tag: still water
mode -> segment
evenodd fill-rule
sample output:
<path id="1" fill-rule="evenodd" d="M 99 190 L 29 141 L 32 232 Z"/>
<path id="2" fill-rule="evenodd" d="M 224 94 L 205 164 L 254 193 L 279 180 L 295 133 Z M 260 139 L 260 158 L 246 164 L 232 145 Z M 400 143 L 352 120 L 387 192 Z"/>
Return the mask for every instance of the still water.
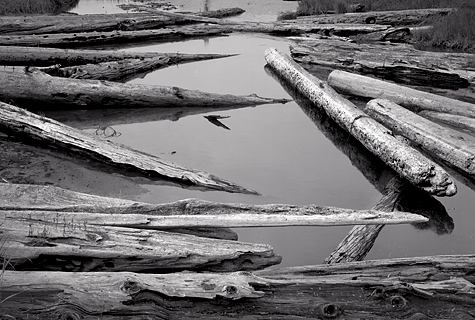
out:
<path id="1" fill-rule="evenodd" d="M 196 169 L 206 171 L 246 187 L 261 192 L 261 196 L 245 195 L 211 191 L 207 192 L 153 184 L 142 184 L 146 192 L 140 195 L 122 195 L 126 198 L 153 203 L 169 202 L 191 197 L 222 202 L 267 203 L 312 204 L 357 209 L 369 209 L 381 199 L 381 187 L 391 174 L 387 168 L 380 167 L 376 159 L 356 151 L 354 142 L 343 133 L 336 131 L 320 116 L 293 101 L 284 105 L 276 104 L 209 113 L 230 117 L 222 121 L 230 130 L 215 126 L 200 114 L 181 117 L 177 120 L 142 120 L 136 123 L 118 122 L 111 124 L 120 135 L 115 141 Z M 123 50 L 194 53 L 239 53 L 236 57 L 176 66 L 156 71 L 131 82 L 138 83 L 175 86 L 219 93 L 248 94 L 279 98 L 290 97 L 280 84 L 265 71 L 264 52 L 266 48 L 273 47 L 288 53 L 289 42 L 284 39 L 251 35 L 232 35 L 233 36 L 152 45 L 131 47 Z M 385 226 L 368 257 L 372 259 L 443 254 L 475 253 L 475 191 L 458 181 L 458 194 L 451 198 L 438 198 L 451 218 L 446 217 L 445 228 L 425 228 L 408 225 Z M 322 263 L 352 227 L 288 227 L 284 228 L 253 228 L 235 229 L 241 241 L 270 244 L 283 259 L 281 266 L 304 265 Z M 82 0 L 75 11 L 83 14 L 105 9 L 109 13 L 119 1 Z M 273 20 L 280 9 L 276 6 Z M 241 6 L 235 0 L 231 6 Z M 449 222 L 453 218 L 454 228 Z"/>

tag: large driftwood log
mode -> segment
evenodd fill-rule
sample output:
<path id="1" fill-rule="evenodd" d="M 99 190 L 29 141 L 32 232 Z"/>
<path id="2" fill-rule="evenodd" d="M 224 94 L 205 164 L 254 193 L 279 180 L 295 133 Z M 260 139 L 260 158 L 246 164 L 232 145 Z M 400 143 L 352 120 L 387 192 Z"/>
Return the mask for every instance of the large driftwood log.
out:
<path id="1" fill-rule="evenodd" d="M 62 124 L 53 120 L 4 103 L 0 103 L 0 125 L 1 131 L 11 134 L 30 142 L 54 149 L 56 148 L 66 152 L 94 159 L 100 162 L 127 168 L 143 176 L 151 178 L 152 176 L 167 178 L 208 189 L 222 190 L 230 192 L 239 192 L 256 194 L 257 193 L 207 173 L 194 170 L 175 164 L 155 156 L 140 152 L 107 140 L 103 140 Z"/>
<path id="2" fill-rule="evenodd" d="M 56 15 L 52 16 L 42 15 L 10 16 L 2 16 L 0 23 L 0 34 L 38 34 L 61 33 L 74 33 L 100 31 L 109 31 L 126 30 L 131 31 L 135 30 L 156 29 L 169 25 L 190 23 L 197 21 L 181 16 L 167 16 L 159 14 L 124 13 L 118 14 L 98 14 L 76 15 Z M 196 19 L 207 17 L 212 18 L 220 18 L 241 13 L 245 10 L 238 8 L 230 8 L 213 11 L 194 13 Z"/>
<path id="3" fill-rule="evenodd" d="M 461 101 L 438 95 L 417 90 L 385 81 L 340 70 L 333 70 L 328 77 L 328 84 L 333 88 L 340 93 L 358 97 L 387 99 L 416 112 L 427 110 L 475 118 L 475 104 Z"/>
<path id="4" fill-rule="evenodd" d="M 415 114 L 408 110 L 390 101 L 382 99 L 370 100 L 365 108 L 365 112 L 384 125 L 392 130 L 395 134 L 399 134 L 405 137 L 422 149 L 429 153 L 434 157 L 441 160 L 470 175 L 475 175 L 475 142 L 466 139 L 462 136 L 458 135 L 453 131 Z"/>
<path id="5" fill-rule="evenodd" d="M 30 109 L 40 109 L 44 110 L 62 108 L 79 108 L 83 109 L 106 108 L 116 108 L 125 107 L 129 108 L 140 107 L 204 107 L 217 106 L 221 107 L 230 106 L 248 106 L 271 103 L 287 103 L 288 99 L 277 99 L 263 98 L 253 94 L 246 96 L 239 96 L 227 94 L 217 94 L 185 89 L 177 87 L 170 87 L 154 85 L 120 83 L 105 81 L 70 79 L 52 77 L 37 70 L 27 68 L 24 72 L 0 72 L 0 98 L 4 101 L 12 101 L 19 106 L 26 106 Z"/>
<path id="6" fill-rule="evenodd" d="M 222 274 L 185 272 L 168 274 L 137 274 L 125 272 L 115 272 L 75 273 L 73 277 L 67 272 L 26 272 L 5 271 L 2 280 L 2 298 L 10 297 L 2 303 L 3 314 L 31 319 L 72 318 L 133 319 L 145 318 L 154 320 L 195 319 L 289 319 L 293 320 L 308 319 L 402 319 L 470 319 L 475 304 L 473 298 L 475 289 L 471 275 L 475 257 L 471 255 L 411 258 L 301 267 L 259 271 L 255 273 L 239 272 Z"/>
<path id="7" fill-rule="evenodd" d="M 417 25 L 427 21 L 429 19 L 441 16 L 445 16 L 455 11 L 453 8 L 434 8 L 430 9 L 418 9 L 389 11 L 376 11 L 352 13 L 325 15 L 307 16 L 299 17 L 294 23 L 310 22 L 320 24 L 352 23 L 367 24 L 374 24 L 398 26 L 405 25 Z"/>
<path id="8" fill-rule="evenodd" d="M 441 123 L 446 124 L 452 127 L 460 130 L 461 129 L 472 135 L 475 135 L 475 118 L 471 116 L 471 118 L 463 116 L 451 114 L 425 110 L 418 113 L 418 115 L 433 121 Z"/>
<path id="9" fill-rule="evenodd" d="M 233 56 L 228 54 L 197 54 L 175 53 L 139 52 L 108 50 L 88 50 L 84 49 L 80 50 L 70 49 L 48 48 L 13 46 L 0 46 L 0 64 L 5 65 L 22 66 L 35 66 L 44 67 L 59 64 L 63 67 L 90 64 L 97 64 L 103 62 L 118 61 L 126 59 L 139 59 L 158 58 L 169 59 L 169 64 L 177 64 L 189 62 L 222 58 Z"/>
<path id="10" fill-rule="evenodd" d="M 413 184 L 433 194 L 449 196 L 456 194 L 455 183 L 442 168 L 419 153 L 393 137 L 391 132 L 372 119 L 350 102 L 339 95 L 324 82 L 311 75 L 291 59 L 281 54 L 274 49 L 267 49 L 266 54 L 266 59 L 270 66 L 276 70 L 280 75 L 300 91 L 316 105 L 321 107 L 343 128 L 358 139 L 367 149 L 376 154 L 394 170 Z"/>
<path id="11" fill-rule="evenodd" d="M 372 44 L 357 43 L 329 40 L 316 40 L 291 48 L 291 54 L 295 61 L 299 62 L 306 68 L 311 71 L 313 66 L 335 69 L 340 69 L 363 74 L 370 74 L 380 78 L 411 85 L 435 87 L 449 89 L 467 88 L 475 85 L 475 73 L 473 66 L 474 54 L 454 53 L 421 51 L 414 49 L 411 45 L 386 43 L 382 44 L 370 43 Z"/>

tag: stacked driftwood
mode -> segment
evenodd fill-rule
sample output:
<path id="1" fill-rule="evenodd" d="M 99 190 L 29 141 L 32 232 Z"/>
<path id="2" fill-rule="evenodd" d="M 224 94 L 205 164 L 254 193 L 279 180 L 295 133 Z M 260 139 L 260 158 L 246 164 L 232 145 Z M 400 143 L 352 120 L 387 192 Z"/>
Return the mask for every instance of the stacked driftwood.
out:
<path id="1" fill-rule="evenodd" d="M 430 195 L 451 196 L 456 192 L 455 183 L 445 169 L 396 136 L 403 135 L 428 152 L 439 156 L 465 175 L 473 175 L 472 146 L 458 144 L 456 149 L 441 128 L 429 124 L 415 128 L 443 140 L 415 140 L 423 135 L 410 126 L 410 120 L 417 115 L 404 113 L 395 103 L 412 108 L 422 115 L 434 117 L 434 111 L 473 119 L 473 105 L 440 100 L 415 91 L 398 95 L 399 89 L 376 89 L 376 81 L 370 84 L 380 99 L 370 102 L 365 113 L 340 96 L 326 83 L 310 75 L 288 57 L 269 48 L 266 58 L 272 70 L 319 128 L 342 149 L 384 196 L 371 210 L 355 210 L 317 206 L 228 204 L 187 199 L 172 203 L 155 205 L 78 193 L 51 186 L 0 184 L 1 256 L 4 268 L 0 278 L 0 319 L 228 319 L 326 319 L 391 319 L 466 319 L 473 318 L 475 256 L 449 256 L 350 263 L 250 272 L 280 263 L 280 258 L 269 245 L 242 243 L 230 228 L 305 225 L 357 225 L 327 259 L 328 263 L 363 260 L 384 224 L 414 223 L 421 228 L 430 228 L 439 233 L 450 232 L 454 225 L 442 205 Z M 22 141 L 106 164 L 114 169 L 150 179 L 165 179 L 168 184 L 231 192 L 258 193 L 210 174 L 185 167 L 83 132 L 62 123 L 23 109 L 89 109 L 93 112 L 106 108 L 182 108 L 181 114 L 202 112 L 212 107 L 225 109 L 267 103 L 286 103 L 285 99 L 210 94 L 181 88 L 137 85 L 120 83 L 139 73 L 178 63 L 225 57 L 218 55 L 194 55 L 51 49 L 58 47 L 129 43 L 133 41 L 161 41 L 192 36 L 224 35 L 230 32 L 262 32 L 280 35 L 307 36 L 297 41 L 315 41 L 315 34 L 326 37 L 366 34 L 368 39 L 384 39 L 407 31 L 356 19 L 359 24 L 325 24 L 303 19 L 299 22 L 259 23 L 241 23 L 205 16 L 153 12 L 142 14 L 48 17 L 5 17 L 0 23 L 0 60 L 3 64 L 28 67 L 18 72 L 0 72 L 0 99 L 14 104 L 0 103 L 0 128 L 3 133 Z M 329 79 L 330 85 L 348 94 L 362 88 L 360 76 L 335 71 Z M 408 123 L 391 124 L 397 118 L 383 114 L 381 110 L 396 110 Z M 452 85 L 470 87 L 474 77 L 469 74 L 467 80 L 449 80 Z M 408 13 L 384 15 L 400 21 Z M 293 51 L 295 60 L 305 55 Z M 370 90 L 362 96 L 374 98 Z M 340 126 L 354 137 L 341 133 Z M 391 131 L 372 118 L 385 123 Z M 438 102 L 442 109 L 432 109 Z"/>

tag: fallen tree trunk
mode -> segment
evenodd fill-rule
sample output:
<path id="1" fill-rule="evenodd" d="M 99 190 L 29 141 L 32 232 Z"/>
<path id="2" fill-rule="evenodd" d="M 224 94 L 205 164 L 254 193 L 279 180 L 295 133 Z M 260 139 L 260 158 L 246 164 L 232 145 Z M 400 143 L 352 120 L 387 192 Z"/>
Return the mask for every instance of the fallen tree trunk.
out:
<path id="1" fill-rule="evenodd" d="M 471 135 L 475 135 L 475 118 L 471 118 L 463 116 L 451 114 L 432 111 L 427 111 L 422 111 L 417 114 L 432 121 L 446 124 L 454 128 L 463 130 Z"/>
<path id="2" fill-rule="evenodd" d="M 448 163 L 456 168 L 469 175 L 475 175 L 475 143 L 464 138 L 458 135 L 453 131 L 445 128 L 429 120 L 423 118 L 390 101 L 382 99 L 377 99 L 369 101 L 364 111 L 397 134 L 404 136 L 416 145 L 436 158 Z"/>
<path id="3" fill-rule="evenodd" d="M 393 137 L 391 132 L 372 119 L 347 100 L 343 98 L 324 82 L 312 76 L 296 63 L 289 58 L 279 53 L 274 49 L 267 49 L 266 54 L 266 59 L 269 65 L 277 71 L 279 75 L 292 84 L 297 90 L 301 92 L 317 106 L 322 107 L 328 114 L 335 121 L 343 128 L 358 139 L 367 149 L 380 157 L 383 161 L 400 175 L 415 185 L 433 194 L 444 196 L 450 196 L 456 193 L 455 183 L 442 168 L 419 153 Z"/>
<path id="4" fill-rule="evenodd" d="M 169 64 L 178 64 L 182 63 L 223 58 L 233 56 L 228 54 L 197 54 L 175 53 L 139 52 L 108 50 L 89 50 L 83 49 L 79 50 L 71 49 L 47 48 L 14 46 L 0 46 L 0 65 L 23 66 L 31 66 L 44 67 L 59 64 L 63 67 L 102 63 L 103 62 L 118 61 L 126 59 L 169 59 Z"/>
<path id="5" fill-rule="evenodd" d="M 181 16 L 167 16 L 155 13 L 153 14 L 131 13 L 109 14 L 64 15 L 56 15 L 52 16 L 42 15 L 12 16 L 2 16 L 0 23 L 0 34 L 10 35 L 31 34 L 73 33 L 89 32 L 98 31 L 102 32 L 109 31 L 129 31 L 138 30 L 155 29 L 171 25 L 180 24 L 193 23 L 197 21 Z M 238 8 L 231 8 L 213 11 L 193 13 L 196 19 L 214 18 L 220 18 L 241 13 L 245 10 Z"/>
<path id="6" fill-rule="evenodd" d="M 75 273 L 73 277 L 67 272 L 25 272 L 5 271 L 2 284 L 2 297 L 10 297 L 1 304 L 5 314 L 32 319 L 99 317 L 103 319 L 121 319 L 126 315 L 131 318 L 145 316 L 150 319 L 261 319 L 289 319 L 294 320 L 306 318 L 359 319 L 469 319 L 474 306 L 474 286 L 471 274 L 474 261 L 473 255 L 411 258 L 311 266 L 259 271 L 255 273 L 239 272 L 223 274 L 186 272 L 167 274 L 137 274 L 125 272 L 115 272 Z"/>
<path id="7" fill-rule="evenodd" d="M 418 25 L 431 19 L 441 16 L 445 16 L 455 11 L 457 9 L 449 8 L 432 8 L 428 9 L 415 9 L 391 11 L 375 11 L 327 15 L 305 16 L 299 17 L 294 23 L 307 23 L 326 24 L 347 23 L 370 24 L 375 24 L 396 26 L 407 25 Z"/>
<path id="8" fill-rule="evenodd" d="M 287 103 L 287 99 L 279 99 L 263 98 L 253 94 L 246 96 L 238 96 L 227 94 L 216 94 L 174 87 L 151 85 L 120 83 L 104 81 L 71 79 L 52 77 L 39 71 L 27 69 L 23 72 L 0 72 L 0 98 L 4 101 L 12 101 L 19 106 L 26 106 L 30 109 L 37 109 L 44 110 L 61 108 L 79 108 L 83 109 L 106 108 L 118 108 L 122 107 L 133 108 L 156 107 L 204 107 L 217 106 L 221 107 L 230 106 L 238 107 L 272 103 Z"/>
<path id="9" fill-rule="evenodd" d="M 468 67 L 473 60 L 474 54 L 419 51 L 409 45 L 388 43 L 382 44 L 374 44 L 354 43 L 329 40 L 320 40 L 312 42 L 307 42 L 296 47 L 291 47 L 291 54 L 294 60 L 300 63 L 307 69 L 311 71 L 314 66 L 335 69 L 339 69 L 362 74 L 370 74 L 376 77 L 410 85 L 434 87 L 455 90 L 475 85 L 475 72 Z"/>
<path id="10" fill-rule="evenodd" d="M 418 113 L 423 110 L 439 112 L 475 118 L 475 105 L 470 103 L 457 100 L 413 89 L 392 83 L 356 74 L 338 70 L 331 72 L 328 78 L 328 84 L 333 88 L 340 93 L 353 96 L 368 98 L 376 98 L 387 99 Z"/>
<path id="11" fill-rule="evenodd" d="M 188 184 L 199 186 L 209 189 L 256 194 L 256 192 L 242 187 L 207 173 L 190 169 L 167 161 L 158 157 L 137 151 L 122 145 L 87 134 L 53 120 L 4 103 L 0 103 L 0 127 L 2 131 L 32 143 L 50 148 L 62 150 L 70 154 L 74 154 L 93 159 L 100 162 L 129 169 L 148 178 L 158 177 L 170 179 Z"/>

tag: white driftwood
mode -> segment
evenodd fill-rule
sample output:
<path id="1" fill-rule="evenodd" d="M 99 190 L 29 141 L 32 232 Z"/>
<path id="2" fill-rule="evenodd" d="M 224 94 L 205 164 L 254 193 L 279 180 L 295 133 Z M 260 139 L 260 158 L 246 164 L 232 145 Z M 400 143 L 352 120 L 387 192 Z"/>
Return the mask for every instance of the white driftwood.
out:
<path id="1" fill-rule="evenodd" d="M 475 175 L 475 142 L 466 139 L 455 132 L 431 121 L 423 118 L 389 100 L 379 99 L 369 101 L 364 111 L 381 123 L 392 130 L 394 133 L 402 135 L 419 147 L 429 153 L 434 157 L 440 159 L 464 172 L 469 175 Z"/>
<path id="2" fill-rule="evenodd" d="M 189 184 L 217 190 L 224 190 L 230 192 L 240 192 L 256 194 L 257 193 L 207 173 L 190 169 L 149 154 L 143 153 L 108 140 L 104 140 L 76 129 L 64 125 L 54 120 L 34 114 L 26 110 L 0 102 L 0 130 L 35 143 L 41 142 L 42 145 L 89 157 L 97 161 L 117 166 L 127 167 L 146 177 L 152 176 L 169 178 Z"/>
<path id="3" fill-rule="evenodd" d="M 441 123 L 446 124 L 457 129 L 461 129 L 472 135 L 475 135 L 475 118 L 466 117 L 464 116 L 438 112 L 425 110 L 418 113 L 418 115 L 433 121 Z"/>
<path id="4" fill-rule="evenodd" d="M 423 110 L 433 111 L 475 118 L 475 105 L 470 103 L 461 101 L 438 95 L 413 89 L 393 83 L 340 70 L 333 70 L 328 77 L 328 84 L 333 88 L 340 93 L 359 97 L 387 99 L 417 112 Z"/>
<path id="5" fill-rule="evenodd" d="M 444 196 L 450 196 L 456 194 L 456 187 L 454 182 L 450 177 L 441 167 L 418 152 L 396 139 L 391 132 L 372 119 L 350 102 L 339 95 L 326 83 L 311 75 L 294 61 L 274 49 L 268 49 L 265 54 L 268 64 L 316 105 L 322 107 L 332 119 L 361 142 L 367 149 L 376 154 L 394 170 L 413 184 L 433 194 Z"/>

